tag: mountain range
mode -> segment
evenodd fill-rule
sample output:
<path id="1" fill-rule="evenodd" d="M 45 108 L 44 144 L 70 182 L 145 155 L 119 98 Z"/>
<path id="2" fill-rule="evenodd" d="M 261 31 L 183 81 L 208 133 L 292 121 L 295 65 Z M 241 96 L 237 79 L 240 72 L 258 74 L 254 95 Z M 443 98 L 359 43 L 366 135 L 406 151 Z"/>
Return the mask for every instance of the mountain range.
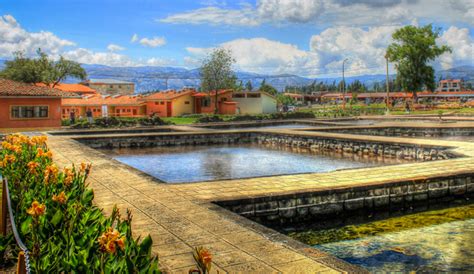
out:
<path id="1" fill-rule="evenodd" d="M 113 67 L 102 65 L 98 65 L 82 64 L 90 79 L 102 79 L 109 78 L 131 82 L 135 83 L 136 89 L 136 93 L 140 93 L 150 91 L 170 89 L 181 89 L 184 87 L 198 87 L 200 82 L 199 70 L 173 67 L 150 66 L 132 67 Z M 259 87 L 263 80 L 280 91 L 284 90 L 286 86 L 301 86 L 311 84 L 313 81 L 329 83 L 341 81 L 342 77 L 328 78 L 308 78 L 290 74 L 269 75 L 244 72 L 240 71 L 236 73 L 237 78 L 245 84 L 249 79 L 254 88 Z M 462 66 L 436 72 L 436 79 L 462 79 L 466 82 L 474 83 L 474 66 Z M 385 75 L 381 74 L 365 75 L 347 77 L 345 79 L 348 84 L 356 80 L 359 80 L 370 88 L 376 82 L 380 82 L 385 81 Z M 0 60 L 0 70 L 4 65 L 4 60 Z M 69 79 L 65 82 L 77 82 L 77 80 Z M 396 75 L 389 75 L 392 78 Z"/>

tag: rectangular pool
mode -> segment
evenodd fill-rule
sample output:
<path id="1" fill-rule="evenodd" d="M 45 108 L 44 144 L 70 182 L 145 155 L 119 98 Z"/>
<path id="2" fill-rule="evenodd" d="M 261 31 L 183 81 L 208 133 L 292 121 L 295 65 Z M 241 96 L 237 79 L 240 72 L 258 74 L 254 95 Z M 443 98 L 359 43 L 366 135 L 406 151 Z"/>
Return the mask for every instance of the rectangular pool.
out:
<path id="1" fill-rule="evenodd" d="M 339 153 L 325 153 L 286 147 L 267 146 L 252 144 L 240 144 L 238 145 L 174 146 L 168 147 L 107 149 L 102 151 L 116 160 L 142 171 L 162 181 L 169 183 L 179 183 L 257 177 L 290 174 L 327 172 L 342 169 L 357 168 L 401 163 L 401 160 L 363 157 L 355 155 L 345 156 Z"/>

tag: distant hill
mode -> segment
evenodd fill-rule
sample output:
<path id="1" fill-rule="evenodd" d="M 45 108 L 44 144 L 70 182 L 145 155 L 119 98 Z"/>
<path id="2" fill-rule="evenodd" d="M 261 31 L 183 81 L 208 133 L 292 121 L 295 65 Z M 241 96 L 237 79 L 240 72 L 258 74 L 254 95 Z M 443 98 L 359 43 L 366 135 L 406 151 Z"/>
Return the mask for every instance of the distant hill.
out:
<path id="1" fill-rule="evenodd" d="M 198 87 L 200 82 L 198 69 L 190 69 L 171 67 L 150 66 L 134 67 L 113 67 L 102 65 L 94 65 L 84 64 L 82 65 L 87 72 L 89 78 L 101 79 L 102 78 L 110 78 L 127 81 L 134 82 L 138 93 L 156 90 L 173 89 L 180 89 L 184 87 Z M 268 75 L 245 72 L 237 72 L 236 75 L 244 84 L 250 80 L 254 88 L 259 87 L 261 83 L 264 79 L 269 84 L 281 91 L 287 86 L 299 86 L 311 84 L 315 79 L 308 78 L 290 74 Z M 474 84 L 474 66 L 462 66 L 436 72 L 436 79 L 443 78 L 443 79 L 450 78 L 462 79 L 467 82 Z M 350 77 L 346 77 L 347 84 L 358 80 L 370 87 L 376 82 L 380 82 L 385 80 L 385 75 L 379 74 L 374 75 L 363 75 Z M 339 82 L 343 78 L 338 77 L 334 78 L 318 78 L 315 80 L 330 83 L 334 81 Z M 0 60 L 0 70 L 3 66 L 4 60 Z M 67 82 L 75 82 L 73 79 Z"/>

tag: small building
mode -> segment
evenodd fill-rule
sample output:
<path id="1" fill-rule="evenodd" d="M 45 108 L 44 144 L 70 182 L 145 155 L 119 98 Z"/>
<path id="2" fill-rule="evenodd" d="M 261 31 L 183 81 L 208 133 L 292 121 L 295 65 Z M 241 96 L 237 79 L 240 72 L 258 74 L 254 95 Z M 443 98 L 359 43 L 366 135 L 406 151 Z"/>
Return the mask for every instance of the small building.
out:
<path id="1" fill-rule="evenodd" d="M 175 90 L 157 92 L 147 95 L 142 98 L 146 105 L 146 111 L 147 115 L 156 115 L 161 117 L 165 117 L 178 116 L 186 114 L 192 114 L 194 111 L 194 105 L 195 101 L 192 95 L 196 92 L 192 89 L 186 89 L 179 91 L 173 91 Z"/>
<path id="2" fill-rule="evenodd" d="M 438 86 L 436 90 L 438 92 L 458 92 L 462 91 L 462 81 L 459 79 L 446 79 L 448 80 L 440 80 Z"/>
<path id="3" fill-rule="evenodd" d="M 194 98 L 194 113 L 200 114 L 202 113 L 213 114 L 215 109 L 215 101 L 216 93 L 217 92 L 213 91 L 209 93 L 201 92 L 195 93 L 192 95 Z M 218 104 L 217 106 L 218 110 L 218 114 L 236 114 L 237 108 L 237 102 L 232 101 L 232 96 L 233 90 L 219 90 L 217 96 Z"/>
<path id="4" fill-rule="evenodd" d="M 135 84 L 131 82 L 113 79 L 90 79 L 80 84 L 85 85 L 97 91 L 98 93 L 106 95 L 133 95 L 135 91 Z"/>
<path id="5" fill-rule="evenodd" d="M 97 94 L 97 91 L 93 89 L 88 86 L 81 84 L 58 83 L 58 84 L 54 86 L 54 88 L 62 91 L 75 94 L 80 96 L 85 95 L 92 95 Z M 46 85 L 42 83 L 38 83 L 35 85 L 40 86 L 46 86 Z"/>
<path id="6" fill-rule="evenodd" d="M 87 110 L 91 110 L 93 117 L 142 117 L 146 115 L 146 109 L 145 102 L 143 102 L 141 96 L 115 95 L 94 95 L 84 96 L 80 98 L 73 98 L 63 99 L 61 113 L 63 118 L 68 118 L 71 112 L 75 112 L 76 117 L 85 117 Z"/>
<path id="7" fill-rule="evenodd" d="M 252 114 L 273 113 L 277 112 L 277 101 L 275 97 L 265 92 L 252 92 L 246 91 L 248 92 L 234 92 L 232 95 L 232 101 L 237 102 L 237 113 L 244 114 Z"/>
<path id="8" fill-rule="evenodd" d="M 57 127 L 61 127 L 61 99 L 71 95 L 57 89 L 44 86 L 39 86 L 32 84 L 22 83 L 5 79 L 0 79 L 0 128 L 30 128 Z"/>

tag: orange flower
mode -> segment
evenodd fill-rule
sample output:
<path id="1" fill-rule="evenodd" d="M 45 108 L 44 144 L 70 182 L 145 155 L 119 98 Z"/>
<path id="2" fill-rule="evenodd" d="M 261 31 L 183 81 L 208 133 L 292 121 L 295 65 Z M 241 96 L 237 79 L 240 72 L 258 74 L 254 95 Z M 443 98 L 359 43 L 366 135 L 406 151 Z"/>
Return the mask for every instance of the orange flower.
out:
<path id="1" fill-rule="evenodd" d="M 30 161 L 27 165 L 30 173 L 35 174 L 37 173 L 36 170 L 39 165 L 39 163 L 32 161 Z"/>
<path id="2" fill-rule="evenodd" d="M 114 253 L 116 252 L 116 247 L 117 245 L 123 250 L 125 246 L 126 237 L 124 236 L 123 235 L 120 239 L 120 234 L 117 230 L 110 227 L 109 227 L 106 232 L 105 232 L 97 239 L 100 247 L 101 252 Z"/>
<path id="3" fill-rule="evenodd" d="M 65 176 L 64 179 L 64 184 L 67 186 L 71 185 L 72 181 L 73 183 L 74 175 L 75 175 L 73 171 L 69 168 L 64 168 L 64 170 L 63 172 Z"/>
<path id="4" fill-rule="evenodd" d="M 212 263 L 211 265 L 212 260 L 212 256 L 210 252 L 206 249 L 203 247 L 196 247 L 193 256 L 198 266 L 203 273 L 209 273 L 211 269 Z"/>
<path id="5" fill-rule="evenodd" d="M 44 214 L 46 210 L 46 206 L 44 204 L 40 204 L 37 200 L 33 201 L 31 206 L 27 211 L 28 214 L 34 216 L 32 217 L 37 217 L 42 215 Z"/>
<path id="6" fill-rule="evenodd" d="M 49 183 L 50 180 L 53 180 L 57 177 L 58 169 L 55 164 L 50 164 L 52 165 L 47 166 L 45 170 L 44 171 L 44 179 L 45 183 Z"/>
<path id="7" fill-rule="evenodd" d="M 33 136 L 31 139 L 31 143 L 33 144 L 40 145 L 44 144 L 47 140 L 47 137 L 45 136 Z"/>
<path id="8" fill-rule="evenodd" d="M 41 157 L 45 156 L 45 154 L 42 148 L 37 148 L 37 149 L 36 153 L 37 151 L 36 157 L 40 158 Z"/>
<path id="9" fill-rule="evenodd" d="M 66 196 L 64 191 L 63 191 L 58 195 L 54 195 L 53 193 L 52 200 L 61 204 L 65 204 L 66 203 L 68 199 L 67 196 Z"/>
<path id="10" fill-rule="evenodd" d="M 22 150 L 22 147 L 19 145 L 13 145 L 12 147 L 11 145 L 11 150 L 18 154 L 21 154 Z"/>
<path id="11" fill-rule="evenodd" d="M 3 166 L 7 166 L 10 162 L 10 164 L 15 162 L 16 161 L 16 157 L 13 155 L 8 154 L 6 155 L 5 156 L 3 160 Z"/>
<path id="12" fill-rule="evenodd" d="M 125 242 L 126 238 L 127 237 L 123 236 L 121 238 L 116 241 L 117 245 L 122 249 L 120 250 L 124 250 L 125 246 Z"/>
<path id="13" fill-rule="evenodd" d="M 1 144 L 2 148 L 6 150 L 11 150 L 12 146 L 9 142 L 5 141 L 4 140 Z"/>

